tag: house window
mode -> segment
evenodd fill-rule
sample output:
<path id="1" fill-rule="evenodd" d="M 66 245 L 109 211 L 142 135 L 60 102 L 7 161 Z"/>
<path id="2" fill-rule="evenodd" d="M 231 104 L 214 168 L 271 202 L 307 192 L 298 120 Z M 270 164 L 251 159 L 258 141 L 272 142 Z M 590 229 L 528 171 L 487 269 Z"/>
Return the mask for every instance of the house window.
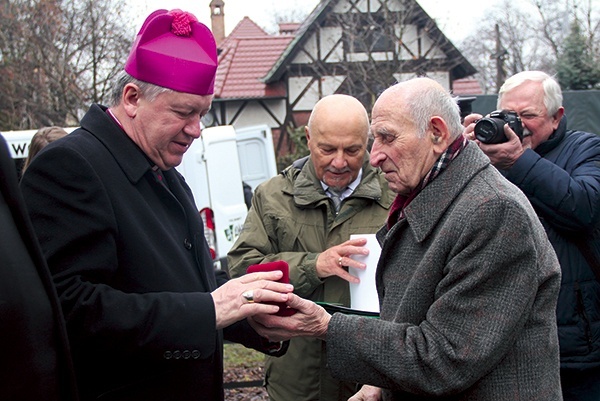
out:
<path id="1" fill-rule="evenodd" d="M 362 27 L 355 31 L 354 32 L 346 31 L 345 36 L 345 51 L 352 53 L 364 53 L 385 52 L 394 51 L 394 41 L 381 27 L 370 25 L 371 26 Z"/>

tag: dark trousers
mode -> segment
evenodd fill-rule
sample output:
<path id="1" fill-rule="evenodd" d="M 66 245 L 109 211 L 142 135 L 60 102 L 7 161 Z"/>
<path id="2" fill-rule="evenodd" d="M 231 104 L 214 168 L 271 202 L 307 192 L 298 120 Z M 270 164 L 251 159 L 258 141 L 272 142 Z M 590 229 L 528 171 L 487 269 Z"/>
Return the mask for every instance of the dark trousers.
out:
<path id="1" fill-rule="evenodd" d="M 600 401 L 600 367 L 585 370 L 571 369 L 561 369 L 561 383 L 564 401 Z"/>

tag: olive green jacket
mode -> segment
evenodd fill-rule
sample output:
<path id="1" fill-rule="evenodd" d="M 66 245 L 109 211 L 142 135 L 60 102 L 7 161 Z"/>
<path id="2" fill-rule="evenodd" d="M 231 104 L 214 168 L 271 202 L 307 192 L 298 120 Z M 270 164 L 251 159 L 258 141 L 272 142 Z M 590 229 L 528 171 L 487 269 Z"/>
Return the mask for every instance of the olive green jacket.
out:
<path id="1" fill-rule="evenodd" d="M 337 276 L 320 279 L 316 272 L 316 261 L 320 252 L 349 239 L 351 234 L 365 234 L 374 233 L 384 225 L 394 194 L 389 191 L 383 173 L 369 165 L 367 153 L 363 166 L 362 180 L 352 195 L 343 200 L 339 214 L 335 214 L 332 201 L 325 193 L 309 158 L 299 160 L 272 179 L 262 184 L 256 189 L 242 233 L 228 254 L 229 272 L 233 278 L 245 274 L 248 265 L 284 259 L 290 266 L 290 279 L 298 295 L 311 300 L 338 303 L 349 306 L 350 299 L 348 283 Z M 354 385 L 337 381 L 330 376 L 326 366 L 325 348 L 323 342 L 317 339 L 297 338 L 292 340 L 285 356 L 278 358 L 268 358 L 265 381 L 271 400 L 345 400 L 354 393 Z"/>

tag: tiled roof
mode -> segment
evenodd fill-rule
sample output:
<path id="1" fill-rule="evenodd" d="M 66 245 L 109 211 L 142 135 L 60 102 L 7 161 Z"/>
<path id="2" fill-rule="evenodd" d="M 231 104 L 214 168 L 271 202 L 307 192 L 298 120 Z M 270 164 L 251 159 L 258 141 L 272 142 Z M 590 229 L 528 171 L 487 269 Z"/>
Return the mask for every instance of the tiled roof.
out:
<path id="1" fill-rule="evenodd" d="M 265 31 L 253 21 L 249 17 L 245 16 L 236 26 L 232 31 L 227 38 L 236 39 L 247 37 L 268 36 L 268 33 Z"/>
<path id="2" fill-rule="evenodd" d="M 478 81 L 478 80 L 470 78 L 463 78 L 465 79 L 460 79 L 453 81 L 452 90 L 453 95 L 479 95 L 483 94 L 483 91 Z"/>
<path id="3" fill-rule="evenodd" d="M 285 96 L 285 89 L 282 83 L 268 85 L 259 80 L 265 76 L 294 37 L 290 35 L 269 35 L 249 18 L 245 17 L 236 27 L 220 46 L 219 63 L 215 84 L 215 98 L 257 98 Z"/>
<path id="4" fill-rule="evenodd" d="M 298 28 L 294 34 L 270 35 L 248 17 L 243 18 L 219 47 L 219 64 L 215 84 L 215 99 L 235 99 L 277 97 L 284 97 L 286 93 L 284 83 L 279 80 L 285 68 L 286 63 L 300 47 L 300 43 L 307 35 L 307 31 L 319 18 L 323 18 L 324 12 L 333 0 L 322 0 L 302 24 L 282 24 L 284 29 Z M 444 50 L 449 56 L 461 61 L 455 69 L 455 76 L 461 76 L 470 75 L 476 71 L 468 62 L 434 25 L 433 33 L 442 38 L 441 42 Z M 483 93 L 477 81 L 470 79 L 460 79 L 453 82 L 453 92 L 457 95 L 474 95 Z M 419 8 L 420 12 L 429 18 L 423 10 Z"/>

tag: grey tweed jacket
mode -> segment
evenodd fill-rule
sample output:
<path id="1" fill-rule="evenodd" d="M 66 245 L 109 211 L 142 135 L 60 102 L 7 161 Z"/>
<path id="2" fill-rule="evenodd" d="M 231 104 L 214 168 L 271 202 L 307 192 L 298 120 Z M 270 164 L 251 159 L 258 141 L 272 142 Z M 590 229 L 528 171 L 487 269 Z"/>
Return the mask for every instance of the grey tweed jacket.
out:
<path id="1" fill-rule="evenodd" d="M 383 247 L 377 270 L 377 284 L 381 309 L 381 320 L 337 314 L 331 320 L 327 337 L 328 363 L 334 377 L 383 387 L 383 400 L 424 400 L 434 398 L 449 400 L 561 400 L 558 345 L 555 312 L 560 280 L 559 263 L 542 227 L 527 198 L 517 188 L 502 177 L 476 145 L 469 143 L 457 158 L 405 208 L 405 217 L 389 230 L 382 228 L 377 235 Z"/>

